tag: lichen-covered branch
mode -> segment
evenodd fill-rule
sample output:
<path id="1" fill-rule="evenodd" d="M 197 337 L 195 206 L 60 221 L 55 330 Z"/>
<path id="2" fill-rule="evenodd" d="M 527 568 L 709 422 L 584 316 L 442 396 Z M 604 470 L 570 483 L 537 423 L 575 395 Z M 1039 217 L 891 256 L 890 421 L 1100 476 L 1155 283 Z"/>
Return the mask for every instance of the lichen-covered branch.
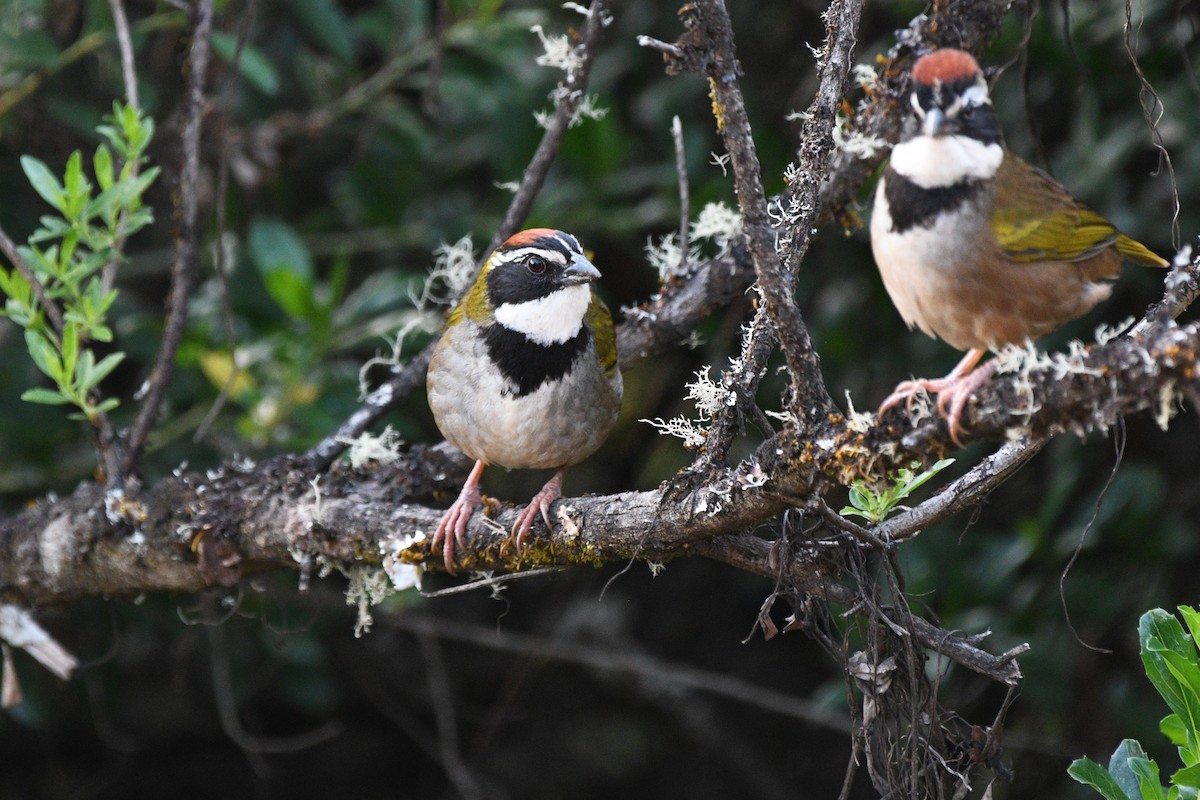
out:
<path id="1" fill-rule="evenodd" d="M 45 501 L 0 523 L 0 594 L 34 603 L 66 601 L 83 595 L 197 589 L 209 582 L 234 582 L 250 571 L 300 566 L 307 557 L 348 562 L 378 563 L 387 547 L 401 561 L 438 569 L 439 560 L 421 534 L 432 530 L 440 516 L 433 497 L 452 493 L 459 464 L 446 448 L 413 448 L 402 463 L 358 473 L 343 462 L 324 475 L 302 459 L 280 458 L 255 467 L 231 465 L 212 477 L 169 477 L 132 498 L 86 482 L 69 498 Z M 492 507 L 493 520 L 477 515 L 467 531 L 473 547 L 463 553 L 462 568 L 512 570 L 536 566 L 604 563 L 638 557 L 655 560 L 688 555 L 697 543 L 744 531 L 856 477 L 878 479 L 894 466 L 937 457 L 951 444 L 943 421 L 913 424 L 901 414 L 889 414 L 882 424 L 865 428 L 835 415 L 803 434 L 790 426 L 764 442 L 751 458 L 732 468 L 711 468 L 683 491 L 667 486 L 655 490 L 562 500 L 554 506 L 555 529 L 536 533 L 522 558 L 504 548 L 515 510 Z M 1105 430 L 1120 416 L 1149 411 L 1166 423 L 1181 398 L 1200 401 L 1200 324 L 1159 320 L 1136 336 L 1123 336 L 1082 352 L 1069 375 L 1052 359 L 1015 374 L 997 376 L 969 409 L 968 439 L 1027 439 L 1023 449 L 1012 444 L 949 487 L 948 495 L 874 528 L 874 534 L 894 541 L 968 505 L 993 487 L 1048 436 L 1057 431 Z"/>

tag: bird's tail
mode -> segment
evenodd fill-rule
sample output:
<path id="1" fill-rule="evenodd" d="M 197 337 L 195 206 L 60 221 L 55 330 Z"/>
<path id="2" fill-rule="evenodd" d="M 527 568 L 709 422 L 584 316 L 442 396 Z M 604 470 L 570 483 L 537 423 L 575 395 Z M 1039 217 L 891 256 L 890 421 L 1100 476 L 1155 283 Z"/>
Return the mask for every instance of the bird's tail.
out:
<path id="1" fill-rule="evenodd" d="M 1153 252 L 1139 242 L 1121 233 L 1115 244 L 1116 250 L 1125 258 L 1141 266 L 1160 267 L 1169 267 L 1170 263 Z"/>

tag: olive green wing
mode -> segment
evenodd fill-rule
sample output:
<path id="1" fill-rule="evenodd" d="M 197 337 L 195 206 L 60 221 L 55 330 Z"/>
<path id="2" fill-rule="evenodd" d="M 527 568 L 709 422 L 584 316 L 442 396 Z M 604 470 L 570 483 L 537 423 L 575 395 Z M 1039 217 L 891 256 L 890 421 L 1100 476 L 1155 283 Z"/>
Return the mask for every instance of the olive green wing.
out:
<path id="1" fill-rule="evenodd" d="M 992 217 L 993 228 L 998 242 L 1005 255 L 1017 262 L 1076 261 L 1088 258 L 1115 244 L 1122 238 L 1113 225 L 1102 216 L 1079 203 L 1064 187 L 1045 173 L 1006 152 L 996 176 L 996 194 Z"/>
<path id="2" fill-rule="evenodd" d="M 617 371 L 618 357 L 614 324 L 608 308 L 600 298 L 593 294 L 585 316 L 585 324 L 593 334 L 598 361 L 606 375 L 612 376 Z"/>

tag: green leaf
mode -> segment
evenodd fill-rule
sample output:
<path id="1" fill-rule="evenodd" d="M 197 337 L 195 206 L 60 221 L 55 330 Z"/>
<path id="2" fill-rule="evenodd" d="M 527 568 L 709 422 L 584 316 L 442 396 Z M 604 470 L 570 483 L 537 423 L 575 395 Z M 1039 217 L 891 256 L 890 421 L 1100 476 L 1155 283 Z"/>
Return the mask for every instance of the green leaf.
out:
<path id="1" fill-rule="evenodd" d="M 274 66 L 261 50 L 245 42 L 239 57 L 238 69 L 242 76 L 259 91 L 268 96 L 274 96 L 279 92 L 280 78 Z M 236 52 L 237 44 L 237 37 L 215 30 L 211 36 L 212 50 L 226 62 L 232 64 Z"/>
<path id="2" fill-rule="evenodd" d="M 1172 713 L 1163 718 L 1160 722 L 1160 729 L 1164 735 L 1166 735 L 1171 742 L 1177 746 L 1182 747 L 1187 745 L 1187 729 L 1182 720 L 1177 714 Z"/>
<path id="3" fill-rule="evenodd" d="M 64 326 L 60 349 L 62 356 L 62 373 L 66 381 L 70 381 L 75 373 L 80 351 L 79 346 L 79 328 L 74 324 L 68 324 Z"/>
<path id="4" fill-rule="evenodd" d="M 1178 770 L 1171 775 L 1171 783 L 1178 786 L 1182 786 L 1200 790 L 1200 765 L 1192 765 Z"/>
<path id="5" fill-rule="evenodd" d="M 1141 800 L 1164 800 L 1166 791 L 1162 785 L 1157 764 L 1151 759 L 1140 757 L 1129 757 L 1127 764 L 1136 777 Z"/>
<path id="6" fill-rule="evenodd" d="M 354 45 L 352 28 L 338 5 L 328 0 L 295 0 L 291 6 L 299 21 L 313 38 L 337 56 L 345 63 L 350 63 L 354 56 Z"/>
<path id="7" fill-rule="evenodd" d="M 33 388 L 22 393 L 21 399 L 28 402 L 49 405 L 62 405 L 69 404 L 71 401 L 58 392 L 43 388 Z"/>
<path id="8" fill-rule="evenodd" d="M 298 319 L 307 319 L 311 314 L 314 306 L 313 289 L 313 266 L 310 254 L 298 235 L 288 226 L 280 221 L 259 219 L 252 225 L 248 240 L 248 251 L 262 278 L 269 295 L 289 316 Z"/>
<path id="9" fill-rule="evenodd" d="M 25 338 L 28 350 L 36 366 L 44 373 L 61 386 L 66 383 L 62 363 L 57 349 L 43 334 L 31 329 L 25 329 Z"/>
<path id="10" fill-rule="evenodd" d="M 1197 659 L 1195 645 L 1174 616 L 1161 609 L 1153 609 L 1142 616 L 1139 622 L 1139 635 L 1143 664 L 1148 676 L 1173 712 L 1178 715 L 1186 728 L 1193 731 L 1200 730 L 1200 664 Z"/>
<path id="11" fill-rule="evenodd" d="M 34 190 L 47 202 L 61 212 L 66 212 L 66 195 L 62 185 L 48 167 L 41 161 L 31 156 L 23 155 L 20 159 L 21 167 Z"/>
<path id="12" fill-rule="evenodd" d="M 1198 649 L 1200 649 L 1200 612 L 1197 612 L 1195 608 L 1187 605 L 1181 605 L 1176 608 L 1186 624 L 1194 645 Z"/>
<path id="13" fill-rule="evenodd" d="M 1143 797 L 1142 783 L 1143 779 L 1138 771 L 1145 771 L 1142 762 L 1148 761 L 1147 755 L 1138 741 L 1130 739 L 1124 739 L 1116 749 L 1110 759 L 1108 770 L 1110 774 L 1128 798 L 1135 800 Z M 1157 766 L 1154 773 L 1157 775 Z"/>
<path id="14" fill-rule="evenodd" d="M 116 398 L 107 398 L 93 408 L 93 413 L 108 413 L 119 406 L 119 400 Z"/>
<path id="15" fill-rule="evenodd" d="M 89 383 L 88 388 L 94 387 L 102 381 L 125 359 L 125 352 L 115 352 L 106 356 L 90 370 Z"/>
<path id="16" fill-rule="evenodd" d="M 1107 800 L 1135 800 L 1124 792 L 1113 776 L 1098 763 L 1085 757 L 1074 760 L 1068 769 L 1068 774 L 1078 782 L 1092 787 Z"/>
<path id="17" fill-rule="evenodd" d="M 114 184 L 114 166 L 111 152 L 107 146 L 100 144 L 96 150 L 93 159 L 93 167 L 98 184 L 102 191 L 107 189 Z"/>
<path id="18" fill-rule="evenodd" d="M 66 167 L 64 179 L 64 187 L 66 199 L 64 214 L 68 219 L 74 220 L 82 213 L 90 197 L 91 189 L 90 185 L 83 173 L 81 152 L 77 149 L 69 156 Z"/>

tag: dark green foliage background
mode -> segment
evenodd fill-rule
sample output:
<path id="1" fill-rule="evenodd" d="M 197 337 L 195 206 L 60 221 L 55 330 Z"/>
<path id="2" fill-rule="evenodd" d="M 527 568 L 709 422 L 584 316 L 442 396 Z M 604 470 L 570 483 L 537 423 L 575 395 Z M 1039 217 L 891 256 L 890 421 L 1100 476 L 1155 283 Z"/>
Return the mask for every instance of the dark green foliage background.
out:
<path id="1" fill-rule="evenodd" d="M 581 19 L 556 4 L 447 1 L 446 45 L 440 75 L 431 67 L 433 2 L 300 2 L 219 3 L 201 188 L 205 264 L 168 406 L 144 468 L 149 481 L 184 463 L 201 470 L 237 453 L 255 458 L 304 448 L 326 434 L 356 406 L 356 370 L 410 314 L 405 295 L 428 271 L 436 245 L 469 234 L 483 247 L 511 198 L 494 184 L 518 179 L 541 134 L 532 119 L 560 74 L 532 63 L 540 48 L 531 23 L 557 34 Z M 676 561 L 654 579 L 642 564 L 515 583 L 502 597 L 394 598 L 378 612 L 375 632 L 355 640 L 340 578 L 330 576 L 299 596 L 291 574 L 250 582 L 237 595 L 94 600 L 40 615 L 88 666 L 65 686 L 18 656 L 28 702 L 0 718 L 0 792 L 5 798 L 450 796 L 430 696 L 428 651 L 403 627 L 406 615 L 434 615 L 446 631 L 527 632 L 700 667 L 844 713 L 847 687 L 833 660 L 801 633 L 745 639 L 770 585 L 705 561 Z M 996 786 L 996 797 L 1088 797 L 1064 771 L 1082 753 L 1103 761 L 1122 736 L 1139 737 L 1166 768 L 1175 762 L 1156 726 L 1164 711 L 1137 662 L 1136 619 L 1148 607 L 1195 603 L 1200 527 L 1200 438 L 1191 408 L 1162 433 L 1149 418 L 1129 419 L 1122 459 L 1109 438 L 1057 441 L 978 510 L 927 532 L 901 552 L 912 600 L 953 630 L 992 631 L 991 650 L 1031 643 L 1005 739 L 1016 782 Z M 849 736 L 663 681 L 453 642 L 441 648 L 467 766 L 492 796 L 836 797 L 850 750 Z M 709 159 L 720 146 L 700 77 L 665 78 L 658 55 L 635 45 L 637 33 L 672 41 L 679 33 L 673 4 L 620 3 L 591 82 L 608 115 L 571 131 L 529 222 L 572 230 L 594 254 L 613 308 L 645 299 L 657 286 L 642 247 L 679 226 L 670 118 L 683 118 L 694 213 L 709 201 L 733 202 L 730 180 Z M 1023 48 L 1023 18 L 1017 13 L 984 62 L 1010 65 L 994 90 L 1010 144 L 1159 253 L 1172 253 L 1171 186 L 1150 145 L 1135 73 L 1122 44 L 1123 5 L 1099 2 L 1039 8 Z M 20 241 L 46 210 L 19 172 L 21 153 L 59 167 L 74 148 L 95 148 L 94 128 L 124 90 L 106 2 L 9 0 L 0 13 L 0 224 Z M 864 232 L 826 227 L 805 264 L 798 295 L 835 396 L 849 389 L 859 409 L 872 407 L 904 376 L 945 372 L 958 354 L 903 327 L 877 280 Z M 126 361 L 106 386 L 127 413 L 159 339 L 171 254 L 185 19 L 167 5 L 130 1 L 143 103 L 160 127 L 151 156 L 166 172 L 149 195 L 159 221 L 131 242 L 113 322 Z M 742 304 L 706 322 L 700 347 L 673 352 L 629 372 L 623 421 L 601 451 L 568 475 L 568 494 L 653 487 L 690 460 L 679 444 L 636 420 L 690 412 L 682 387 L 695 370 L 736 354 Z M 748 103 L 769 192 L 778 192 L 798 131 L 785 115 L 806 108 L 816 84 L 807 44 L 821 42 L 820 2 L 731 3 Z M 89 433 L 55 409 L 20 402 L 21 391 L 40 382 L 15 325 L 0 320 L 0 507 L 6 512 L 92 477 L 96 460 Z M 1175 163 L 1184 240 L 1200 229 L 1200 123 L 1195 8 L 1155 0 L 1137 4 L 1141 63 L 1165 106 L 1160 127 Z M 229 349 L 212 254 L 224 236 L 236 341 L 252 355 L 249 387 L 230 400 L 203 442 L 191 438 L 220 390 L 200 364 Z M 1110 302 L 1044 346 L 1138 313 L 1158 296 L 1159 273 L 1130 269 Z M 953 668 L 941 682 L 941 701 L 975 724 L 990 725 L 1003 693 L 976 676 Z M 869 63 L 923 5 L 906 1 L 867 7 L 856 60 Z M 337 735 L 291 753 L 248 753 L 223 726 L 220 702 L 232 700 L 240 726 L 258 742 L 319 730 Z M 437 439 L 422 395 L 389 421 L 411 442 Z M 491 471 L 488 492 L 520 502 L 545 476 Z M 303 279 L 287 299 L 265 291 L 263 266 L 280 260 Z M 356 105 L 355 86 L 391 67 L 395 79 Z M 223 220 L 214 213 L 222 160 L 230 167 Z M 249 32 L 238 75 L 229 67 L 240 27 Z M 774 409 L 782 383 L 767 381 L 761 400 Z M 961 454 L 954 475 L 985 454 L 979 446 Z M 855 797 L 874 796 L 860 774 Z"/>

